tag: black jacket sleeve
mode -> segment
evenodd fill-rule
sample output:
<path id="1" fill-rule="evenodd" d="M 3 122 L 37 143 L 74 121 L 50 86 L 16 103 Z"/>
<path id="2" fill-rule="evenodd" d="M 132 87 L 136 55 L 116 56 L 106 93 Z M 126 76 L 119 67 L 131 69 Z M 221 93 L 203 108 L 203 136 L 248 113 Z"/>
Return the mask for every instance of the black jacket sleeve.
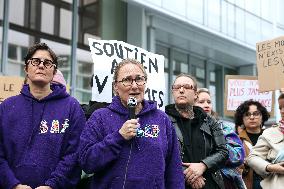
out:
<path id="1" fill-rule="evenodd" d="M 211 150 L 211 154 L 201 161 L 207 166 L 208 170 L 213 171 L 215 171 L 223 167 L 224 166 L 229 154 L 227 149 L 226 147 L 226 143 L 225 139 L 221 126 L 221 122 L 215 120 L 214 118 L 208 117 L 206 123 L 210 128 L 212 135 L 212 140 Z"/>

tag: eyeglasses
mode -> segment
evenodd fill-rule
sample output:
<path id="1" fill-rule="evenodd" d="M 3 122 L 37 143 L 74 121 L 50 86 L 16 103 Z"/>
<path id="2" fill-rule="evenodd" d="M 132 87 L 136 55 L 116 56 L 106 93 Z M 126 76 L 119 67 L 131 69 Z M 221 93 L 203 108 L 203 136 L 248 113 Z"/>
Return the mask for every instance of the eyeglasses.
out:
<path id="1" fill-rule="evenodd" d="M 250 118 L 251 116 L 255 117 L 259 117 L 261 114 L 261 112 L 260 111 L 256 111 L 254 112 L 250 113 L 252 112 L 247 112 L 243 115 L 247 118 Z"/>
<path id="2" fill-rule="evenodd" d="M 53 66 L 56 67 L 56 66 L 53 62 L 53 61 L 46 59 L 34 58 L 30 58 L 29 61 L 33 66 L 39 66 L 41 63 L 42 62 L 44 66 L 44 67 L 48 69 L 48 68 L 52 68 Z"/>
<path id="3" fill-rule="evenodd" d="M 178 84 L 176 85 L 172 85 L 172 90 L 178 90 L 182 88 L 186 89 L 187 90 L 195 90 L 195 87 L 193 85 L 187 84 L 182 85 Z"/>
<path id="4" fill-rule="evenodd" d="M 145 76 L 136 76 L 135 79 L 131 79 L 133 78 L 129 76 L 130 77 L 126 77 L 119 81 L 116 82 L 120 82 L 126 87 L 128 87 L 132 85 L 133 83 L 134 80 L 135 82 L 138 86 L 142 86 L 146 83 L 147 79 Z"/>

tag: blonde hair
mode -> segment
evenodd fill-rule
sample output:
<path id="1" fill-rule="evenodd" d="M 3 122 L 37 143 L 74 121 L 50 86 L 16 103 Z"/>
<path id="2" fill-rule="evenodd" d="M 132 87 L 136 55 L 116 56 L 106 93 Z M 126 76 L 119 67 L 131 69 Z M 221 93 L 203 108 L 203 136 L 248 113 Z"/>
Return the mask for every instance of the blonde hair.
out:
<path id="1" fill-rule="evenodd" d="M 211 94 L 208 88 L 198 88 L 197 91 L 197 99 L 195 100 L 198 100 L 200 92 L 201 93 L 207 93 L 210 97 L 211 99 Z M 211 112 L 211 116 L 212 116 L 217 119 L 218 119 L 218 115 L 212 108 Z"/>

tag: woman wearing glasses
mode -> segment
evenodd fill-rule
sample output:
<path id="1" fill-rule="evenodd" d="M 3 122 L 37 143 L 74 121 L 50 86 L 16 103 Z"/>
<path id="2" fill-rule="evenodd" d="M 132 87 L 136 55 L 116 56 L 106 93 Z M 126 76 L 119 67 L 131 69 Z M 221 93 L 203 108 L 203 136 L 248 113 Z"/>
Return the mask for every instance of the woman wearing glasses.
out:
<path id="1" fill-rule="evenodd" d="M 79 180 L 81 171 L 77 163 L 77 148 L 81 131 L 85 123 L 84 114 L 77 100 L 67 94 L 64 86 L 59 84 L 50 84 L 57 69 L 57 58 L 54 52 L 44 43 L 38 43 L 29 48 L 28 52 L 25 58 L 25 70 L 28 81 L 23 87 L 19 95 L 6 99 L 0 106 L 0 188 L 11 189 L 45 189 L 74 188 L 76 184 Z"/>
<path id="2" fill-rule="evenodd" d="M 181 162 L 179 155 L 176 135 L 169 119 L 165 113 L 157 109 L 157 102 L 149 101 L 144 99 L 145 86 L 147 79 L 147 75 L 142 64 L 135 60 L 131 59 L 126 59 L 117 65 L 114 73 L 113 82 L 113 90 L 115 94 L 110 105 L 95 111 L 87 122 L 86 126 L 81 136 L 79 161 L 83 169 L 87 173 L 94 173 L 93 180 L 91 188 L 110 189 L 108 188 L 131 189 L 138 188 L 183 189 L 184 186 Z M 134 112 L 128 111 L 132 109 Z"/>
<path id="3" fill-rule="evenodd" d="M 253 147 L 251 152 L 247 160 L 249 166 L 264 178 L 261 182 L 261 187 L 264 189 L 279 189 L 283 188 L 284 178 L 284 119 L 284 94 L 281 94 L 278 99 L 279 107 L 281 115 L 281 120 L 278 124 L 274 125 L 267 129 L 263 131 L 263 134 L 259 137 L 257 142 L 255 146 Z"/>
<path id="4" fill-rule="evenodd" d="M 263 131 L 262 127 L 263 127 L 264 122 L 266 122 L 270 116 L 265 107 L 257 101 L 249 100 L 244 102 L 237 108 L 237 109 L 235 113 L 235 125 L 241 125 L 244 129 L 240 134 L 239 132 L 239 136 L 243 143 L 245 150 L 246 157 L 248 156 L 251 151 L 252 147 L 256 144 L 259 137 L 262 133 Z M 248 189 L 260 189 L 260 181 L 263 179 L 249 167 L 246 161 L 245 161 L 244 165 L 241 166 L 243 179 Z"/>

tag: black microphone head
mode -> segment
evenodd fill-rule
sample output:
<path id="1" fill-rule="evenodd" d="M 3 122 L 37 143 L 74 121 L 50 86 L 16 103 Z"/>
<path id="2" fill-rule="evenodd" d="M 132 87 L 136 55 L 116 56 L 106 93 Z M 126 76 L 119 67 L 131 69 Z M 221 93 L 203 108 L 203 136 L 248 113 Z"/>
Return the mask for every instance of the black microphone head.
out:
<path id="1" fill-rule="evenodd" d="M 135 108 L 137 105 L 137 99 L 134 97 L 130 97 L 127 102 L 127 104 L 129 112 L 129 119 L 135 119 L 136 117 L 135 112 Z"/>
<path id="2" fill-rule="evenodd" d="M 136 107 L 137 105 L 137 99 L 134 97 L 129 97 L 129 98 L 127 102 L 127 106 L 130 107 Z"/>

